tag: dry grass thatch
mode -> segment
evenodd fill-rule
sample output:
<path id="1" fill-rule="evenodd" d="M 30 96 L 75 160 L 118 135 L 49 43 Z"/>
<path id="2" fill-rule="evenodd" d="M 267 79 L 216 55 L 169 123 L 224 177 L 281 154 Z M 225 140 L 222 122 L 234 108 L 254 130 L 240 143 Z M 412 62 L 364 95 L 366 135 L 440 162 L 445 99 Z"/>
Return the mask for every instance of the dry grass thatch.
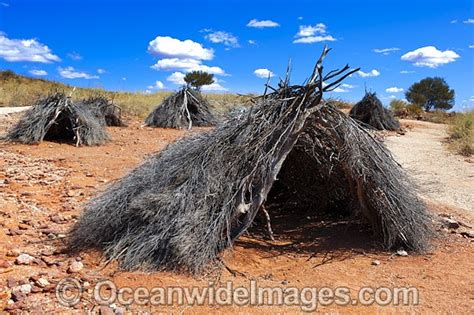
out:
<path id="1" fill-rule="evenodd" d="M 377 98 L 376 93 L 372 93 L 366 92 L 366 93 L 362 100 L 353 106 L 349 114 L 351 117 L 357 120 L 378 130 L 391 130 L 396 131 L 400 130 L 400 125 L 398 121 L 394 116 L 391 111 L 383 107 L 381 101 Z"/>
<path id="2" fill-rule="evenodd" d="M 211 131 L 183 139 L 169 146 L 120 180 L 111 185 L 106 191 L 87 204 L 85 211 L 72 231 L 69 245 L 72 250 L 99 248 L 111 259 L 119 259 L 122 267 L 128 269 L 142 268 L 186 271 L 197 273 L 218 262 L 220 253 L 231 246 L 251 225 L 264 204 L 276 181 L 286 190 L 287 196 L 296 195 L 301 202 L 314 205 L 313 211 L 331 210 L 340 205 L 369 221 L 381 242 L 388 248 L 400 245 L 419 251 L 426 250 L 431 233 L 430 220 L 424 205 L 417 197 L 410 180 L 385 147 L 362 128 L 356 122 L 322 100 L 322 94 L 337 87 L 343 79 L 358 69 L 350 70 L 348 66 L 322 76 L 322 61 L 327 52 L 325 49 L 310 78 L 304 86 L 289 86 L 288 79 L 280 84 L 279 89 L 256 99 L 256 103 L 249 111 L 235 117 Z"/>
<path id="3" fill-rule="evenodd" d="M 126 125 L 122 118 L 122 112 L 120 107 L 114 104 L 106 97 L 102 95 L 94 95 L 77 103 L 80 106 L 84 106 L 88 109 L 92 111 L 99 121 L 105 126 L 112 126 L 125 127 Z"/>
<path id="4" fill-rule="evenodd" d="M 176 129 L 187 128 L 189 129 L 193 126 L 214 126 L 217 122 L 217 121 L 210 109 L 210 106 L 207 101 L 203 99 L 199 92 L 187 87 L 183 87 L 181 90 L 165 99 L 161 105 L 160 105 L 146 118 L 145 123 L 147 126 L 168 128 L 178 128 Z"/>
<path id="5" fill-rule="evenodd" d="M 101 145 L 108 141 L 109 137 L 101 120 L 97 118 L 96 113 L 85 106 L 72 102 L 70 97 L 61 92 L 56 92 L 40 99 L 23 115 L 18 123 L 9 130 L 5 138 L 7 141 L 20 142 L 28 144 L 37 144 L 45 140 L 72 142 L 77 146 L 84 145 Z"/>

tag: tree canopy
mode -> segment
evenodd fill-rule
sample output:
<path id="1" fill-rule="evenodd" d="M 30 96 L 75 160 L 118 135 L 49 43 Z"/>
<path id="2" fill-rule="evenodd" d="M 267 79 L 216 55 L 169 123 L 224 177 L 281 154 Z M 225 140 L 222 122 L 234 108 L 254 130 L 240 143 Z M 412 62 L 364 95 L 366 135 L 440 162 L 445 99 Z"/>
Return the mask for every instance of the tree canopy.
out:
<path id="1" fill-rule="evenodd" d="M 428 77 L 418 82 L 413 84 L 407 91 L 405 95 L 407 100 L 411 103 L 423 108 L 427 111 L 434 109 L 445 110 L 451 109 L 454 105 L 454 99 L 455 93 L 453 89 L 451 89 L 444 79 L 439 77 Z"/>
<path id="2" fill-rule="evenodd" d="M 194 88 L 199 91 L 200 90 L 202 86 L 207 85 L 214 83 L 214 75 L 203 71 L 191 71 L 185 75 L 184 80 L 188 86 L 192 86 Z"/>

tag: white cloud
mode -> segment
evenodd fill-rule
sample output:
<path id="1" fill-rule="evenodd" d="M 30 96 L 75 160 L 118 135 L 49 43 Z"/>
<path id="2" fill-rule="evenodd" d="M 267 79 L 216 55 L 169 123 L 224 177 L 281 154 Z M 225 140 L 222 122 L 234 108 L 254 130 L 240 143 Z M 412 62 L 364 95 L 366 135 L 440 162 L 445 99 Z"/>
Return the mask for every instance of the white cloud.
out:
<path id="1" fill-rule="evenodd" d="M 303 18 L 304 17 L 300 16 L 296 18 L 299 20 L 303 20 Z"/>
<path id="2" fill-rule="evenodd" d="M 212 60 L 214 56 L 214 52 L 212 49 L 208 49 L 204 48 L 201 44 L 188 39 L 183 41 L 167 36 L 158 36 L 153 40 L 149 42 L 148 50 L 151 54 L 163 56 L 167 57 L 190 58 L 200 60 Z"/>
<path id="3" fill-rule="evenodd" d="M 380 72 L 378 70 L 374 69 L 373 69 L 369 72 L 364 72 L 360 70 L 358 72 L 359 75 L 364 78 L 367 77 L 376 77 L 380 75 Z"/>
<path id="4" fill-rule="evenodd" d="M 255 69 L 254 74 L 259 78 L 264 78 L 273 77 L 274 75 L 274 73 L 268 69 L 265 68 Z"/>
<path id="5" fill-rule="evenodd" d="M 413 51 L 408 52 L 401 57 L 401 60 L 412 62 L 415 66 L 424 67 L 436 68 L 441 65 L 453 62 L 460 57 L 457 53 L 451 50 L 440 51 L 436 47 L 432 46 L 425 46 L 417 49 Z"/>
<path id="6" fill-rule="evenodd" d="M 348 84 L 342 84 L 335 89 L 331 91 L 337 93 L 344 93 L 351 92 L 349 91 L 355 87 L 355 86 Z"/>
<path id="7" fill-rule="evenodd" d="M 85 79 L 99 79 L 99 76 L 95 75 L 91 75 L 87 73 L 83 72 L 77 71 L 72 67 L 68 67 L 64 68 L 59 67 L 58 70 L 60 75 L 65 78 L 70 79 L 76 79 L 80 78 Z"/>
<path id="8" fill-rule="evenodd" d="M 32 69 L 34 70 L 30 70 L 29 73 L 36 76 L 46 76 L 48 73 L 44 70 L 40 70 Z"/>
<path id="9" fill-rule="evenodd" d="M 392 99 L 396 99 L 396 96 L 395 95 L 391 95 L 387 98 Z"/>
<path id="10" fill-rule="evenodd" d="M 472 49 L 474 48 L 474 44 L 470 45 L 468 47 Z"/>
<path id="11" fill-rule="evenodd" d="M 412 70 L 408 71 L 410 70 L 402 70 L 401 69 L 400 74 L 408 74 L 415 73 L 415 71 L 410 71 Z"/>
<path id="12" fill-rule="evenodd" d="M 160 90 L 165 88 L 165 85 L 160 81 L 156 81 L 154 85 L 151 85 L 147 87 L 148 90 L 152 90 L 157 89 L 155 90 Z"/>
<path id="13" fill-rule="evenodd" d="M 10 62 L 14 62 L 25 61 L 32 62 L 47 63 L 56 62 L 61 60 L 58 56 L 54 55 L 50 49 L 45 45 L 39 42 L 35 39 L 11 39 L 7 38 L 5 34 L 0 32 L 0 57 Z"/>
<path id="14" fill-rule="evenodd" d="M 296 37 L 300 37 L 313 36 L 317 34 L 326 34 L 327 30 L 327 26 L 323 23 L 319 23 L 314 26 L 308 25 L 303 25 L 299 26 L 299 30 L 297 34 L 296 33 Z"/>
<path id="15" fill-rule="evenodd" d="M 298 33 L 295 35 L 296 39 L 292 43 L 311 43 L 327 41 L 337 41 L 334 37 L 328 34 L 327 33 L 327 27 L 324 23 L 319 23 L 313 26 L 309 25 L 300 25 Z"/>
<path id="16" fill-rule="evenodd" d="M 396 93 L 403 92 L 404 90 L 403 88 L 395 87 L 390 87 L 384 90 L 388 93 Z"/>
<path id="17" fill-rule="evenodd" d="M 10 4 L 9 4 L 5 2 L 1 2 L 0 4 L 4 7 L 10 7 Z"/>
<path id="18" fill-rule="evenodd" d="M 325 35 L 327 36 L 312 36 L 299 38 L 294 40 L 293 43 L 311 43 L 327 41 L 336 41 L 336 39 L 330 35 Z"/>
<path id="19" fill-rule="evenodd" d="M 215 82 L 209 85 L 202 86 L 201 90 L 204 91 L 227 91 L 228 89 L 224 87 L 217 82 Z"/>
<path id="20" fill-rule="evenodd" d="M 468 19 L 463 21 L 463 23 L 468 24 L 474 24 L 474 18 L 470 18 Z"/>
<path id="21" fill-rule="evenodd" d="M 238 38 L 232 34 L 224 31 L 217 31 L 209 33 L 205 37 L 206 39 L 214 43 L 221 43 L 225 45 L 225 46 L 232 47 L 236 48 L 240 46 L 238 42 Z"/>
<path id="22" fill-rule="evenodd" d="M 187 72 L 194 71 L 204 71 L 212 74 L 221 75 L 225 75 L 225 71 L 219 67 L 215 66 L 211 66 L 203 65 L 200 60 L 193 59 L 189 58 L 184 59 L 176 58 L 166 58 L 157 61 L 155 65 L 151 66 L 151 68 L 156 70 L 175 71 L 175 70 Z"/>
<path id="23" fill-rule="evenodd" d="M 248 22 L 247 27 L 262 28 L 280 27 L 279 23 L 275 22 L 271 20 L 262 20 L 252 19 L 252 20 Z"/>
<path id="24" fill-rule="evenodd" d="M 163 89 L 165 88 L 164 84 L 160 81 L 156 81 L 155 86 L 159 89 Z"/>
<path id="25" fill-rule="evenodd" d="M 81 60 L 84 58 L 81 55 L 76 52 L 71 52 L 67 54 L 68 57 L 73 60 Z"/>
<path id="26" fill-rule="evenodd" d="M 451 20 L 450 23 L 453 24 L 457 23 L 458 21 L 456 18 L 455 20 Z"/>
<path id="27" fill-rule="evenodd" d="M 97 73 L 101 74 L 105 74 L 107 72 L 105 71 L 107 70 L 101 68 L 97 69 Z"/>
<path id="28" fill-rule="evenodd" d="M 185 83 L 184 79 L 185 75 L 184 73 L 180 72 L 174 72 L 169 76 L 167 77 L 167 81 L 171 82 L 178 85 L 184 85 Z"/>
<path id="29" fill-rule="evenodd" d="M 393 52 L 401 50 L 399 49 L 401 48 L 393 47 L 392 48 L 388 48 L 376 49 L 372 50 L 376 53 L 381 53 L 385 55 L 387 55 Z"/>
<path id="30" fill-rule="evenodd" d="M 254 40 L 248 40 L 248 43 L 251 45 L 256 45 L 256 41 Z"/>
<path id="31" fill-rule="evenodd" d="M 120 78 L 124 81 L 126 81 L 128 79 L 125 77 Z"/>

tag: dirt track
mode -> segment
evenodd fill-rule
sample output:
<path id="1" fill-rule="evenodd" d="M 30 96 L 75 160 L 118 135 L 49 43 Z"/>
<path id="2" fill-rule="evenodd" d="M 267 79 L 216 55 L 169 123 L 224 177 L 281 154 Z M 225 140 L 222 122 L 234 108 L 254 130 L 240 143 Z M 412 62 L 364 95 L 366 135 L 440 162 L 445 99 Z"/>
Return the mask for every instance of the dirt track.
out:
<path id="1" fill-rule="evenodd" d="M 69 310 L 59 305 L 54 294 L 55 283 L 66 277 L 72 277 L 92 285 L 100 279 L 111 279 L 119 286 L 145 287 L 192 286 L 204 287 L 212 277 L 197 278 L 169 273 L 120 272 L 115 263 L 105 266 L 101 253 L 84 253 L 73 257 L 61 252 L 63 238 L 81 212 L 82 203 L 134 167 L 148 154 L 154 152 L 187 133 L 183 131 L 142 128 L 134 121 L 129 128 L 110 128 L 114 141 L 102 147 L 76 148 L 67 144 L 45 143 L 36 146 L 0 144 L 0 288 L 31 282 L 36 291 L 7 306 L 10 311 L 34 311 Z M 282 287 L 349 287 L 354 294 L 362 286 L 417 287 L 420 293 L 420 305 L 414 306 L 341 306 L 331 305 L 317 307 L 320 312 L 341 313 L 417 312 L 426 313 L 472 313 L 474 277 L 473 241 L 456 233 L 441 231 L 433 252 L 426 255 L 401 257 L 382 250 L 365 226 L 345 221 L 321 221 L 305 217 L 296 222 L 273 226 L 277 242 L 270 243 L 260 236 L 242 238 L 236 245 L 234 250 L 225 253 L 224 260 L 228 267 L 239 272 L 236 276 L 224 269 L 219 281 L 233 281 L 234 286 L 248 286 L 251 280 L 257 280 L 259 286 Z M 467 210 L 473 205 L 462 202 L 472 201 L 472 186 L 460 189 L 459 184 L 472 169 L 472 165 L 447 153 L 439 143 L 442 136 L 437 129 L 416 124 L 413 130 L 400 137 L 389 137 L 387 143 L 401 163 L 406 166 L 420 184 L 425 183 L 432 170 L 419 161 L 447 157 L 448 161 L 432 164 L 438 170 L 432 180 L 437 185 L 424 185 L 423 194 L 431 200 L 429 204 L 431 212 L 452 214 L 471 226 L 474 222 Z M 252 312 L 264 314 L 271 312 L 300 312 L 300 306 L 218 306 L 206 305 L 191 309 L 187 306 L 174 306 L 159 307 L 131 305 L 130 310 L 181 312 L 189 313 L 228 312 Z M 20 253 L 28 253 L 35 259 L 27 265 L 17 265 L 13 262 Z M 89 286 L 81 303 L 75 306 L 78 310 L 91 309 Z M 75 274 L 67 271 L 75 259 L 84 263 L 84 268 Z M 12 288 L 6 288 L 0 295 L 4 307 Z M 42 289 L 36 284 L 40 275 L 51 283 Z M 12 121 L 0 120 L 0 134 Z M 381 261 L 378 267 L 372 264 L 375 259 Z M 448 174 L 453 169 L 453 181 Z"/>
<path id="2" fill-rule="evenodd" d="M 27 106 L 24 106 L 26 107 L 0 107 L 0 116 L 5 115 L 21 112 L 26 110 L 31 107 Z"/>
<path id="3" fill-rule="evenodd" d="M 448 135 L 446 131 L 446 125 L 417 121 L 410 121 L 408 120 L 404 123 L 416 127 L 404 136 L 394 136 L 390 137 L 386 140 L 386 144 L 390 149 L 399 163 L 403 165 L 415 179 L 423 195 L 428 199 L 446 205 L 465 209 L 470 211 L 474 216 L 474 161 L 469 162 L 468 158 L 452 154 L 446 150 L 446 139 Z"/>

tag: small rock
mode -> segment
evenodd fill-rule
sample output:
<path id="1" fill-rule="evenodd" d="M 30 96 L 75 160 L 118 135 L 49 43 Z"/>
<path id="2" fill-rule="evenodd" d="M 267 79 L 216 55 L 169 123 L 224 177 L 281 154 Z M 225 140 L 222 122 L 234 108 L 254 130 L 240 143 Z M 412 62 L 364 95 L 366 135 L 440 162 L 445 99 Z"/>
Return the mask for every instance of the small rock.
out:
<path id="1" fill-rule="evenodd" d="M 18 249 L 13 249 L 9 250 L 6 254 L 6 256 L 11 257 L 16 257 L 21 254 L 20 250 Z"/>
<path id="2" fill-rule="evenodd" d="M 31 293 L 32 287 L 32 285 L 28 283 L 29 284 L 24 284 L 17 286 L 12 289 L 12 293 L 19 292 L 20 292 L 26 295 L 30 293 Z"/>
<path id="3" fill-rule="evenodd" d="M 20 279 L 19 281 L 18 279 L 18 284 L 21 285 L 27 284 L 31 283 L 27 280 L 29 279 Z"/>
<path id="4" fill-rule="evenodd" d="M 83 268 L 83 263 L 79 261 L 76 261 L 72 262 L 68 269 L 68 272 L 71 273 L 76 273 L 82 270 Z"/>
<path id="5" fill-rule="evenodd" d="M 450 218 L 446 217 L 442 217 L 441 220 L 442 225 L 447 228 L 450 229 L 456 229 L 460 227 L 460 226 L 459 222 Z"/>
<path id="6" fill-rule="evenodd" d="M 20 291 L 16 291 L 11 293 L 13 301 L 18 302 L 19 302 L 25 299 L 26 298 L 26 294 L 25 294 Z"/>
<path id="7" fill-rule="evenodd" d="M 12 277 L 8 277 L 7 280 L 7 286 L 8 288 L 12 288 L 18 285 L 18 281 L 14 278 Z"/>
<path id="8" fill-rule="evenodd" d="M 8 301 L 11 297 L 11 291 L 6 289 L 0 288 L 0 309 L 2 309 L 6 307 L 8 303 Z"/>
<path id="9" fill-rule="evenodd" d="M 78 192 L 72 191 L 74 190 L 70 190 L 67 192 L 67 196 L 70 197 L 74 197 L 78 195 Z"/>
<path id="10" fill-rule="evenodd" d="M 408 254 L 405 250 L 399 250 L 395 253 L 399 256 L 405 257 L 409 255 Z"/>
<path id="11" fill-rule="evenodd" d="M 28 230 L 29 228 L 29 226 L 25 224 L 19 224 L 18 227 L 20 230 Z"/>
<path id="12" fill-rule="evenodd" d="M 382 263 L 378 260 L 373 260 L 371 264 L 375 266 L 378 266 Z"/>
<path id="13" fill-rule="evenodd" d="M 469 238 L 474 238 L 474 230 L 469 230 L 471 231 L 467 231 L 461 232 L 461 235 Z"/>
<path id="14" fill-rule="evenodd" d="M 8 261 L 4 260 L 0 260 L 0 268 L 9 268 L 13 265 Z"/>
<path id="15" fill-rule="evenodd" d="M 290 281 L 284 280 L 280 283 L 283 285 L 287 285 L 289 282 Z"/>
<path id="16" fill-rule="evenodd" d="M 50 284 L 48 280 L 45 278 L 41 278 L 36 281 L 36 285 L 37 285 L 42 288 L 43 288 L 49 285 Z"/>
<path id="17" fill-rule="evenodd" d="M 49 218 L 55 223 L 59 223 L 58 224 L 63 222 L 63 218 L 61 216 L 57 215 L 53 215 Z"/>
<path id="18" fill-rule="evenodd" d="M 46 265 L 51 266 L 56 265 L 58 262 L 53 258 L 49 256 L 43 256 L 42 259 L 46 264 Z"/>
<path id="19" fill-rule="evenodd" d="M 126 309 L 122 307 L 117 307 L 114 309 L 115 315 L 124 315 L 126 313 Z"/>
<path id="20" fill-rule="evenodd" d="M 16 263 L 20 265 L 27 265 L 31 264 L 34 260 L 34 257 L 30 256 L 29 254 L 23 253 L 24 254 L 20 254 L 16 259 Z"/>
<path id="21" fill-rule="evenodd" d="M 37 286 L 32 286 L 31 293 L 38 293 L 42 292 L 42 288 L 41 288 Z"/>
<path id="22" fill-rule="evenodd" d="M 115 313 L 113 309 L 111 307 L 107 306 L 100 306 L 99 310 L 99 314 L 102 315 L 114 315 Z"/>

